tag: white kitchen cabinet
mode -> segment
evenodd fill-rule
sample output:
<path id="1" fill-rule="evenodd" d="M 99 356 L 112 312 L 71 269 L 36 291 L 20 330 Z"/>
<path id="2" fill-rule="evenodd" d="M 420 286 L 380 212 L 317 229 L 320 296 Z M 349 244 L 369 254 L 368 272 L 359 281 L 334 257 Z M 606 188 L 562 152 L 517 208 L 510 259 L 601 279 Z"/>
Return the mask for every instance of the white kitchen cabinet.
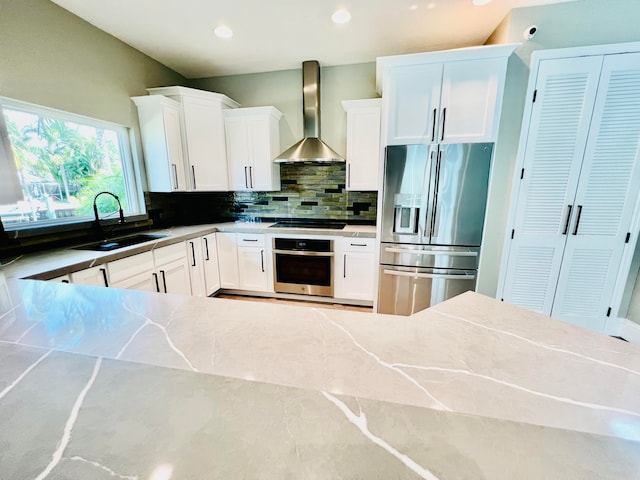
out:
<path id="1" fill-rule="evenodd" d="M 268 282 L 267 263 L 265 247 L 265 238 L 263 234 L 243 234 L 239 233 L 235 235 L 237 239 L 238 265 L 239 279 L 240 289 L 256 291 L 269 291 Z"/>
<path id="2" fill-rule="evenodd" d="M 229 190 L 223 112 L 228 109 L 238 108 L 238 104 L 227 96 L 216 93 L 178 86 L 146 89 L 152 95 L 162 95 L 178 102 L 181 110 L 181 129 L 186 170 L 185 174 L 188 180 L 189 190 L 194 191 L 225 191 Z"/>
<path id="3" fill-rule="evenodd" d="M 226 289 L 236 289 L 240 288 L 240 284 L 238 266 L 238 250 L 235 233 L 225 232 L 217 232 L 216 237 L 218 257 L 219 266 L 220 284 L 221 288 Z"/>
<path id="4" fill-rule="evenodd" d="M 49 281 L 52 281 L 62 283 L 71 283 L 71 278 L 70 274 L 65 274 L 67 275 L 63 275 L 49 279 Z"/>
<path id="5" fill-rule="evenodd" d="M 514 186 L 515 192 L 499 291 L 503 300 L 599 331 L 604 331 L 607 319 L 618 306 L 613 302 L 614 290 L 624 267 L 623 257 L 636 249 L 632 225 L 638 221 L 637 202 L 640 182 L 640 53 L 568 56 L 556 58 L 544 58 L 554 52 L 533 56 L 530 99 L 525 112 L 518 173 Z"/>
<path id="6" fill-rule="evenodd" d="M 347 114 L 346 163 L 346 189 L 352 191 L 373 191 L 378 190 L 378 178 L 380 159 L 380 141 L 381 99 L 367 99 L 363 100 L 353 100 L 343 101 L 342 105 Z"/>
<path id="7" fill-rule="evenodd" d="M 184 241 L 167 246 L 158 248 L 153 250 L 154 269 L 154 283 L 157 279 L 157 291 L 165 293 L 191 295 L 191 287 L 187 254 Z"/>
<path id="8" fill-rule="evenodd" d="M 96 266 L 74 272 L 70 275 L 71 283 L 83 285 L 99 286 L 106 287 L 110 286 L 107 264 Z"/>
<path id="9" fill-rule="evenodd" d="M 186 191 L 188 187 L 185 176 L 186 166 L 183 153 L 180 103 L 159 95 L 154 96 L 141 96 L 132 98 L 138 108 L 138 112 L 149 191 L 160 192 Z"/>
<path id="10" fill-rule="evenodd" d="M 186 241 L 189 272 L 191 283 L 191 295 L 202 297 L 206 295 L 205 282 L 205 270 L 203 252 L 202 238 L 198 237 Z"/>
<path id="11" fill-rule="evenodd" d="M 159 281 L 155 272 L 155 266 L 152 252 L 148 251 L 113 261 L 108 263 L 109 286 L 119 288 L 157 292 L 159 291 Z"/>
<path id="12" fill-rule="evenodd" d="M 433 142 L 448 143 L 473 143 L 496 142 L 508 56 L 516 49 L 514 45 L 497 45 L 388 57 L 382 57 L 377 59 L 378 77 L 382 84 L 383 110 L 383 144 L 388 145 L 420 144 Z"/>
<path id="13" fill-rule="evenodd" d="M 230 174 L 231 190 L 274 191 L 280 190 L 280 166 L 272 161 L 280 153 L 279 134 L 279 123 L 282 113 L 274 107 L 262 107 L 230 109 L 224 111 L 227 156 Z"/>
<path id="14" fill-rule="evenodd" d="M 374 297 L 374 286 L 377 264 L 375 257 L 375 239 L 369 238 L 340 237 L 336 242 L 336 264 L 335 289 L 334 296 L 341 299 L 373 301 Z"/>
<path id="15" fill-rule="evenodd" d="M 205 292 L 206 296 L 210 296 L 220 289 L 220 281 L 218 261 L 218 253 L 217 248 L 216 233 L 211 233 L 202 237 L 202 245 L 203 251 Z"/>

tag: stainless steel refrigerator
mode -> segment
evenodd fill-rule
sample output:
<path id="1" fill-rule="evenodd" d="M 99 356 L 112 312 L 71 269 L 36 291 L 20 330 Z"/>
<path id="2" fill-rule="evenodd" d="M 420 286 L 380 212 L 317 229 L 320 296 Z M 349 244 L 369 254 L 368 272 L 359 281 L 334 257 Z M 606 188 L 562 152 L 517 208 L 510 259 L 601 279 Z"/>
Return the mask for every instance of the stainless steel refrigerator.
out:
<path id="1" fill-rule="evenodd" d="M 479 253 L 484 223 L 489 173 L 493 147 L 492 143 L 473 144 L 388 146 L 386 150 L 384 173 L 378 312 L 409 315 L 475 287 Z"/>

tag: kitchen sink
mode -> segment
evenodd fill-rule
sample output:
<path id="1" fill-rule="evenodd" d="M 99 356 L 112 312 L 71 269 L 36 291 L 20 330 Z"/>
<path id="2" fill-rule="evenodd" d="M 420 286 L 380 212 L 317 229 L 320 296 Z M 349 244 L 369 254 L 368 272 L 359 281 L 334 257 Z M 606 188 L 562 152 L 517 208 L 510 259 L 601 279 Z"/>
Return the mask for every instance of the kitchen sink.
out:
<path id="1" fill-rule="evenodd" d="M 129 236 L 105 240 L 74 247 L 74 249 L 82 250 L 101 251 L 109 251 L 146 242 L 159 239 L 166 237 L 166 235 L 144 234 L 137 234 Z"/>

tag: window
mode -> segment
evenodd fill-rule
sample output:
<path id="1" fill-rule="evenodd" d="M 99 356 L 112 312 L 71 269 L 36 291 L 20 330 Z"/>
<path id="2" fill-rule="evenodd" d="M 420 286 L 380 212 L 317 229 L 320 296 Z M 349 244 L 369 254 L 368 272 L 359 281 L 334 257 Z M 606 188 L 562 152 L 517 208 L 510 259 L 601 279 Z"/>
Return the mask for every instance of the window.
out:
<path id="1" fill-rule="evenodd" d="M 83 222 L 94 219 L 93 205 L 95 196 L 101 191 L 108 191 L 118 196 L 126 216 L 142 214 L 141 188 L 135 177 L 129 142 L 129 132 L 125 127 L 93 119 L 7 99 L 0 99 L 0 142 L 9 143 L 10 149 L 4 144 L 4 153 L 0 147 L 0 168 L 9 179 L 2 179 L 4 194 L 0 195 L 0 217 L 6 230 L 13 230 L 22 228 Z M 119 215 L 117 202 L 111 195 L 101 195 L 97 202 L 100 218 L 104 219 Z M 6 194 L 13 189 L 4 187 L 12 184 L 14 193 Z"/>

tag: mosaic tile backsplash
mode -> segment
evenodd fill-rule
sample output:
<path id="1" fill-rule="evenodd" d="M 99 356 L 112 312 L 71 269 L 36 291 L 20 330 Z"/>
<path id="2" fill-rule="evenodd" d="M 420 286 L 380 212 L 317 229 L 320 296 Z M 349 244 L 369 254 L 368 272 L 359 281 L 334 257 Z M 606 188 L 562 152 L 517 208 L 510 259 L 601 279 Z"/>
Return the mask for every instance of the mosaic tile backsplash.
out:
<path id="1" fill-rule="evenodd" d="M 325 219 L 342 220 L 352 223 L 375 224 L 377 192 L 350 192 L 345 190 L 346 169 L 345 164 L 281 164 L 281 190 L 277 192 L 251 192 L 160 194 L 156 193 L 147 193 L 147 207 L 150 215 L 157 224 L 165 223 L 182 224 L 212 222 L 224 220 L 253 220 L 281 218 Z"/>

